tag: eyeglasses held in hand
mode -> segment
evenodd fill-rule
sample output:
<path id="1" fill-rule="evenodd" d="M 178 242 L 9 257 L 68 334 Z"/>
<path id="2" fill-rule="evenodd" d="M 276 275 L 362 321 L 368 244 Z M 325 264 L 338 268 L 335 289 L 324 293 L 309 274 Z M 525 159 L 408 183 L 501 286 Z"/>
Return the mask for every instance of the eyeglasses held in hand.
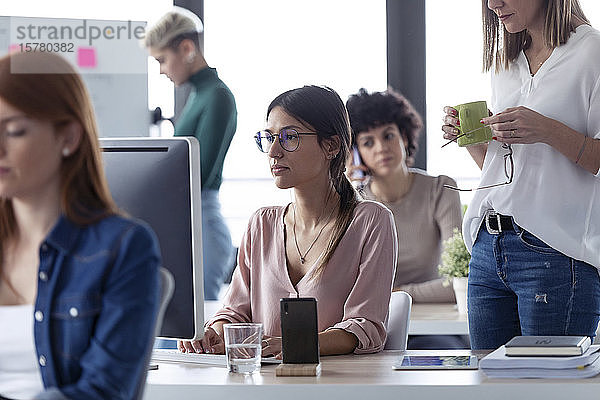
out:
<path id="1" fill-rule="evenodd" d="M 443 148 L 449 144 L 455 142 L 460 138 L 468 135 L 479 130 L 484 129 L 490 125 L 485 125 L 480 127 L 479 127 L 467 132 L 461 134 L 454 137 L 455 138 L 450 139 L 445 143 L 440 147 Z"/>
<path id="2" fill-rule="evenodd" d="M 458 191 L 472 191 L 486 189 L 506 185 L 512 183 L 514 172 L 513 153 L 511 145 L 504 143 L 501 148 L 507 149 L 508 152 L 504 155 L 504 171 L 507 181 L 502 183 L 495 184 L 482 186 L 475 188 L 463 189 L 448 185 L 444 185 L 444 187 L 450 189 Z"/>
<path id="3" fill-rule="evenodd" d="M 275 140 L 277 136 L 280 145 L 285 151 L 292 152 L 298 149 L 300 142 L 300 135 L 318 135 L 314 132 L 299 132 L 292 128 L 286 128 L 277 133 L 272 133 L 268 131 L 260 131 L 255 134 L 254 138 L 258 147 L 261 152 L 268 153 Z"/>

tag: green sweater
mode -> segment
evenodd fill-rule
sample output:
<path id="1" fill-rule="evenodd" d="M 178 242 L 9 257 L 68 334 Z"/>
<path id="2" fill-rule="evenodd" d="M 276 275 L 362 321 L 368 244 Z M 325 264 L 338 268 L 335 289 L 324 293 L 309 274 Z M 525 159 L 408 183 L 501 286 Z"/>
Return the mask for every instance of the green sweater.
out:
<path id="1" fill-rule="evenodd" d="M 224 159 L 236 129 L 237 119 L 237 113 L 234 96 L 226 85 L 219 79 L 216 69 L 207 67 L 190 76 L 189 81 L 193 86 L 184 108 L 175 125 L 175 136 L 195 136 L 200 145 L 201 177 L 202 190 L 211 189 L 218 190 L 221 184 Z"/>

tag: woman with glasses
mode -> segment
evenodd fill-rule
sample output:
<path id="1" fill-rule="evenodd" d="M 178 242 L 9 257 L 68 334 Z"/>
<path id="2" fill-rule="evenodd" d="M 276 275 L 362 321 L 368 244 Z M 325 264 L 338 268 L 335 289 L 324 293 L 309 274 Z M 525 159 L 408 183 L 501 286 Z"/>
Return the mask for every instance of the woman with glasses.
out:
<path id="1" fill-rule="evenodd" d="M 347 112 L 338 94 L 327 87 L 305 86 L 281 94 L 272 101 L 267 110 L 266 128 L 255 135 L 256 144 L 266 155 L 277 187 L 282 189 L 293 188 L 294 201 L 286 205 L 261 208 L 252 216 L 240 247 L 238 263 L 222 309 L 209 321 L 203 339 L 195 342 L 179 342 L 181 351 L 223 353 L 223 324 L 233 322 L 258 322 L 264 325 L 263 355 L 281 353 L 281 340 L 279 299 L 290 297 L 315 297 L 318 303 L 318 322 L 320 351 L 322 355 L 352 353 L 370 353 L 382 350 L 386 336 L 384 323 L 388 309 L 395 265 L 397 244 L 392 215 L 388 209 L 378 203 L 360 200 L 343 171 L 351 140 Z"/>
<path id="2" fill-rule="evenodd" d="M 66 61 L 53 53 L 14 53 L 0 59 L 0 398 L 27 399 L 138 399 L 144 380 L 154 336 L 154 327 L 159 301 L 159 251 L 157 239 L 145 224 L 121 216 L 111 197 L 103 171 L 97 128 L 91 101 L 82 79 Z"/>
<path id="3" fill-rule="evenodd" d="M 198 17 L 189 11 L 175 6 L 176 10 L 168 13 L 146 32 L 145 45 L 160 65 L 160 72 L 165 75 L 177 86 L 189 83 L 191 87 L 191 92 L 182 111 L 175 124 L 174 136 L 194 136 L 200 142 L 202 227 L 204 296 L 208 300 L 217 300 L 221 287 L 231 270 L 234 254 L 229 230 L 221 213 L 219 196 L 224 160 L 236 130 L 237 114 L 235 99 L 227 86 L 219 77 L 215 68 L 209 67 L 200 48 L 200 35 L 202 31 L 202 24 Z"/>
<path id="4" fill-rule="evenodd" d="M 466 245 L 472 251 L 468 291 L 469 325 L 472 347 L 476 349 L 495 348 L 517 335 L 595 335 L 600 313 L 600 158 L 600 33 L 591 27 L 577 0 L 482 0 L 484 36 L 484 69 L 492 72 L 492 114 L 481 121 L 491 127 L 494 141 L 467 148 L 482 172 L 481 187 L 475 193 L 464 219 L 463 228 Z M 445 107 L 444 139 L 455 140 L 459 123 L 455 108 Z"/>

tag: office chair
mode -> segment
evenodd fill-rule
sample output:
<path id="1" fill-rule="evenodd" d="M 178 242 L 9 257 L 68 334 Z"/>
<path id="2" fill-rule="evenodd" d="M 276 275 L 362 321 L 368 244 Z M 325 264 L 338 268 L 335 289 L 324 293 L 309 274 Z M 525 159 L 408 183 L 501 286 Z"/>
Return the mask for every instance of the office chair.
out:
<path id="1" fill-rule="evenodd" d="M 160 278 L 160 301 L 156 321 L 154 332 L 154 337 L 159 336 L 161 329 L 164 314 L 171 299 L 174 291 L 175 283 L 173 276 L 166 268 L 161 267 L 159 270 Z M 138 385 L 137 395 L 134 397 L 139 400 L 142 399 L 146 383 L 147 369 L 146 367 Z M 145 365 L 148 365 L 151 357 L 152 347 L 153 347 L 151 343 L 147 352 Z"/>
<path id="2" fill-rule="evenodd" d="M 390 303 L 388 317 L 386 323 L 387 337 L 384 349 L 387 350 L 406 350 L 407 345 L 409 322 L 412 303 L 412 297 L 407 293 L 403 291 L 396 291 L 391 293 Z"/>

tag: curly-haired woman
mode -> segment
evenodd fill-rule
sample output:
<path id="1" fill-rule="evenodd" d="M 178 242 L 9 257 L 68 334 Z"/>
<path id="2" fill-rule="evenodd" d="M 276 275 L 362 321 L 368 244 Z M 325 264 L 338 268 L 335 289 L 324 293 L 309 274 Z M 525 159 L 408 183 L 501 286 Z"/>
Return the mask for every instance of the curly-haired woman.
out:
<path id="1" fill-rule="evenodd" d="M 444 189 L 444 184 L 454 185 L 454 181 L 446 176 L 430 176 L 420 169 L 411 168 L 418 144 L 418 136 L 422 128 L 421 117 L 405 97 L 391 89 L 386 91 L 369 93 L 363 88 L 358 93 L 351 96 L 346 103 L 353 132 L 353 143 L 360 156 L 362 164 L 347 168 L 350 176 L 358 169 L 365 173 L 363 188 L 361 192 L 364 198 L 378 201 L 386 205 L 393 213 L 398 236 L 398 256 L 394 284 L 394 289 L 408 292 L 415 302 L 455 302 L 452 286 L 444 286 L 437 269 L 440 259 L 442 242 L 451 236 L 454 228 L 461 227 L 460 199 L 456 192 Z"/>
<path id="2" fill-rule="evenodd" d="M 453 230 L 461 225 L 461 206 L 457 192 L 444 189 L 444 185 L 455 185 L 454 180 L 446 176 L 431 176 L 422 170 L 411 168 L 418 145 L 418 137 L 422 129 L 422 119 L 409 101 L 399 93 L 391 89 L 381 92 L 368 93 L 364 88 L 351 96 L 346 103 L 353 132 L 354 153 L 358 153 L 361 164 L 348 166 L 348 174 L 352 177 L 357 170 L 364 172 L 360 193 L 366 199 L 379 201 L 387 206 L 393 213 L 398 237 L 398 254 L 393 289 L 409 292 L 415 302 L 453 303 L 455 298 L 452 286 L 445 286 L 438 273 L 438 269 L 443 241 L 452 236 Z M 459 348 L 467 347 L 467 341 L 457 336 L 437 336 L 411 336 L 407 346 L 412 349 Z"/>

